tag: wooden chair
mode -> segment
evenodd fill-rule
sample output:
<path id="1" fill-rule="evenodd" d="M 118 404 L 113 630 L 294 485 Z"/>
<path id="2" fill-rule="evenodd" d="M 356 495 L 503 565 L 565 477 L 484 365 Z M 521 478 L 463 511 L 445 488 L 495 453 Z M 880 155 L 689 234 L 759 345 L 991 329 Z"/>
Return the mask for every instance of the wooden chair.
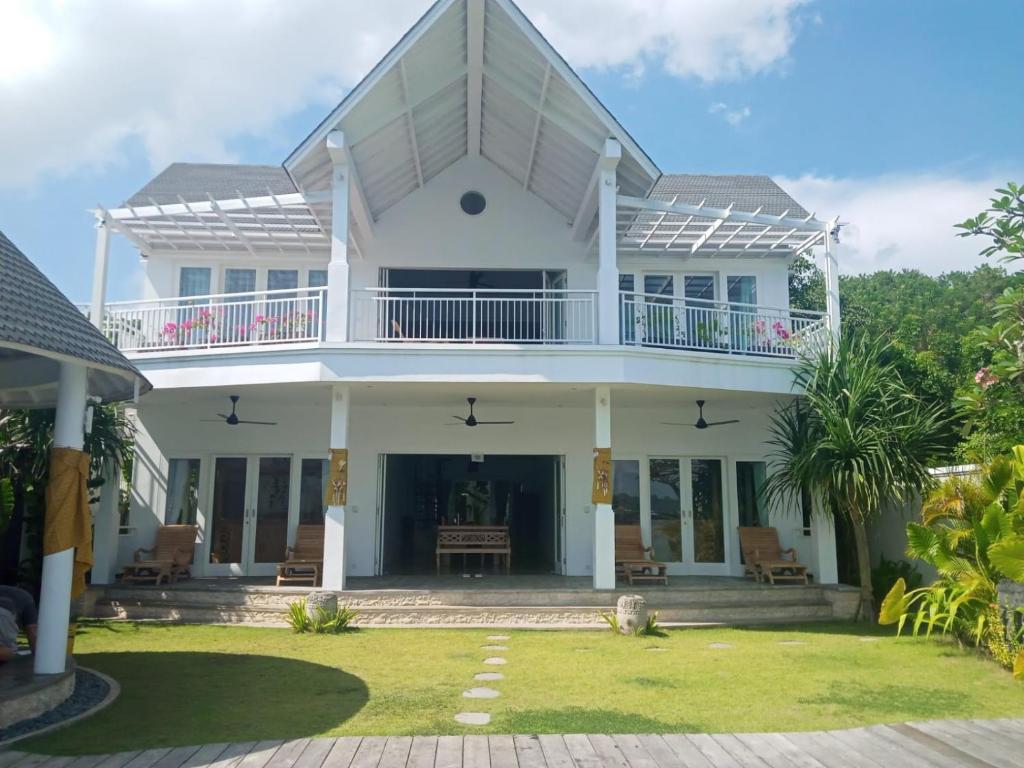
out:
<path id="1" fill-rule="evenodd" d="M 323 558 L 325 526 L 321 524 L 298 524 L 296 532 L 294 545 L 287 548 L 285 561 L 277 566 L 276 585 L 306 583 L 316 586 L 322 585 Z"/>
<path id="2" fill-rule="evenodd" d="M 616 571 L 625 577 L 630 585 L 637 581 L 659 581 L 667 585 L 667 564 L 653 560 L 653 548 L 644 545 L 640 525 L 615 525 L 615 561 Z"/>
<path id="3" fill-rule="evenodd" d="M 174 583 L 181 577 L 189 577 L 199 527 L 195 525 L 163 525 L 157 531 L 154 546 L 148 549 L 144 548 L 137 549 L 134 554 L 134 562 L 124 567 L 122 573 L 122 581 L 127 582 L 153 581 L 157 586 L 163 582 Z M 148 552 L 149 558 L 142 558 Z"/>
<path id="4" fill-rule="evenodd" d="M 761 582 L 766 580 L 773 585 L 777 581 L 801 581 L 808 584 L 807 566 L 796 562 L 796 552 L 795 548 L 781 549 L 777 529 L 770 527 L 741 527 L 738 531 L 745 568 L 745 575 L 753 575 L 756 581 Z"/>

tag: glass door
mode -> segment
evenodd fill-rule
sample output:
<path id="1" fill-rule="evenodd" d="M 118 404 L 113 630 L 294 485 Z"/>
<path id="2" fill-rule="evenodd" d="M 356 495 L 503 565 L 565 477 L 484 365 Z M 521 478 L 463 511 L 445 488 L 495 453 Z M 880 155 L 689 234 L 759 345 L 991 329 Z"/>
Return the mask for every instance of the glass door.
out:
<path id="1" fill-rule="evenodd" d="M 727 346 L 728 338 L 727 313 L 723 313 L 716 301 L 715 275 L 694 273 L 683 275 L 683 290 L 686 308 L 686 332 L 687 346 L 698 349 L 719 349 Z"/>
<path id="2" fill-rule="evenodd" d="M 688 498 L 685 499 L 689 526 L 687 546 L 690 554 L 689 562 L 693 564 L 694 572 L 711 573 L 727 573 L 725 543 L 725 515 L 723 493 L 723 460 L 710 458 L 693 458 L 688 461 L 689 467 Z"/>
<path id="3" fill-rule="evenodd" d="M 214 475 L 208 532 L 209 547 L 207 573 L 215 575 L 256 576 L 273 574 L 276 566 L 285 556 L 291 499 L 291 459 L 287 457 L 216 457 L 214 461 Z"/>

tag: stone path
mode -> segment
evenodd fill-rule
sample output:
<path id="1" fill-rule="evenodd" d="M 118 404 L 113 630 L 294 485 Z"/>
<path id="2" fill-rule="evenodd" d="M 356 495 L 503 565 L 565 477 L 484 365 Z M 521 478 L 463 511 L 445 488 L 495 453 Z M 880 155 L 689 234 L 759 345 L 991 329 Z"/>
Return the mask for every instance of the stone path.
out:
<path id="1" fill-rule="evenodd" d="M 491 720 L 491 714 L 482 712 L 459 712 L 454 717 L 455 721 L 461 724 L 481 726 L 488 725 Z M 463 698 L 474 700 L 486 700 L 498 698 L 502 693 L 494 688 L 478 686 L 463 691 Z M 481 649 L 490 652 L 502 652 L 510 650 L 510 646 L 493 644 L 497 642 L 504 642 L 511 638 L 507 635 L 491 635 L 486 638 L 490 644 L 481 645 Z M 474 675 L 474 679 L 478 681 L 496 681 L 505 679 L 503 674 L 494 672 L 482 672 Z M 490 657 L 483 659 L 482 663 L 488 665 L 505 665 L 508 661 L 503 657 Z"/>
<path id="2" fill-rule="evenodd" d="M 798 733 L 592 735 L 356 737 L 254 742 L 168 748 L 84 757 L 49 757 L 16 751 L 0 751 L 0 768 L 238 768 L 593 768 L 791 768 L 929 768 L 1024 768 L 1024 719 L 913 722 L 842 730 Z"/>

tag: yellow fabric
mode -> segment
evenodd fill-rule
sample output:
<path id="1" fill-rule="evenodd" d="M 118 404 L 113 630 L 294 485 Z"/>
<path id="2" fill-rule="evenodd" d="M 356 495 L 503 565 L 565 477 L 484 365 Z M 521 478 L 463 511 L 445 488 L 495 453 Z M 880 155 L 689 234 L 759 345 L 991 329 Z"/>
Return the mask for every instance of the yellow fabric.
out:
<path id="1" fill-rule="evenodd" d="M 58 447 L 51 450 L 49 478 L 45 496 L 46 506 L 43 545 L 43 556 L 74 548 L 75 554 L 72 587 L 72 598 L 79 597 L 85 590 L 85 575 L 93 563 L 91 517 L 86 486 L 90 460 L 89 454 L 76 449 Z"/>
<path id="2" fill-rule="evenodd" d="M 593 484 L 592 493 L 592 504 L 612 504 L 612 461 L 610 448 L 594 448 Z"/>

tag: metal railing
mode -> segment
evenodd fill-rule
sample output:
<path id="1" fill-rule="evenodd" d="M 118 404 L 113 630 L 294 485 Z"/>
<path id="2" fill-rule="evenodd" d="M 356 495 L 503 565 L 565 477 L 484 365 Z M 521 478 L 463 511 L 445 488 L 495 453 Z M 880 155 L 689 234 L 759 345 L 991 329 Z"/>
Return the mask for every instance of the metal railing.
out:
<path id="1" fill-rule="evenodd" d="M 596 344 L 597 291 L 586 290 L 538 289 L 534 290 L 367 288 L 352 293 L 351 338 L 358 342 L 411 342 L 550 344 Z"/>
<path id="2" fill-rule="evenodd" d="M 622 344 L 736 354 L 794 358 L 799 354 L 817 351 L 827 340 L 828 329 L 824 313 L 729 302 L 719 302 L 623 291 L 620 295 L 620 331 Z"/>
<path id="3" fill-rule="evenodd" d="M 136 352 L 261 345 L 318 341 L 323 338 L 326 288 L 307 288 L 123 302 L 109 304 L 105 307 L 103 331 L 119 350 Z"/>

